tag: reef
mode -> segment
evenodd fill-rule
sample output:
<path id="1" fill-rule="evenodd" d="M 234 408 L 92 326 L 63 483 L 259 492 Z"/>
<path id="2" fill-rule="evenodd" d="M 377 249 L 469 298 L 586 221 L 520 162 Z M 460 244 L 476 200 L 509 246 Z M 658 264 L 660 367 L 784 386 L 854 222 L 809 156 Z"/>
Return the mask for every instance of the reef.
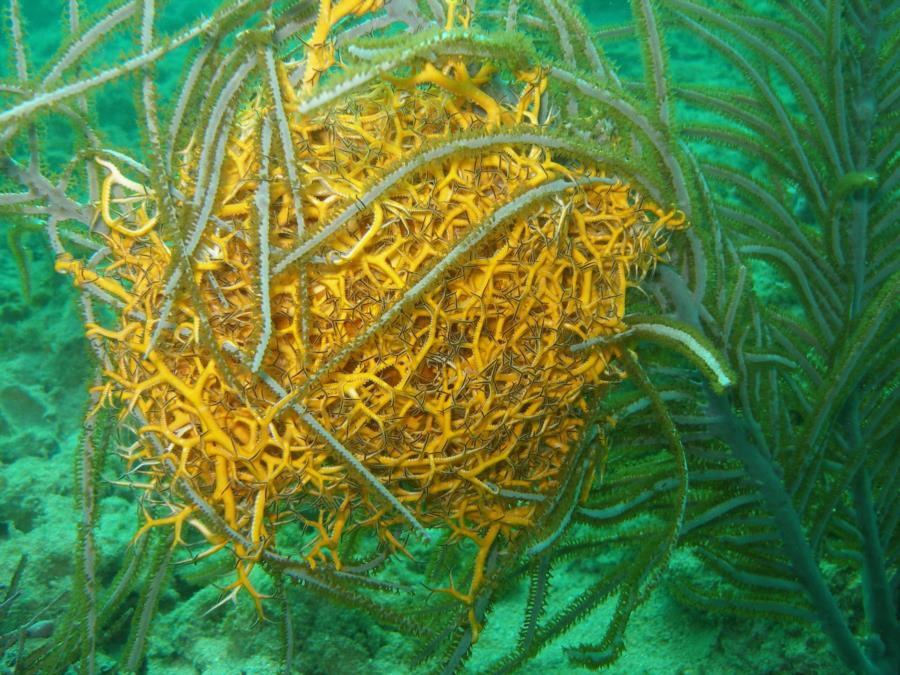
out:
<path id="1" fill-rule="evenodd" d="M 501 603 L 522 593 L 517 644 L 484 669 L 510 673 L 592 616 L 599 626 L 587 644 L 567 644 L 571 664 L 598 669 L 621 657 L 629 618 L 658 584 L 678 548 L 721 582 L 710 588 L 683 574 L 669 590 L 684 606 L 819 624 L 844 665 L 860 673 L 893 673 L 898 662 L 898 376 L 889 348 L 897 320 L 897 115 L 891 114 L 900 13 L 877 2 L 811 3 L 807 10 L 749 7 L 749 3 L 634 0 L 631 24 L 594 34 L 579 11 L 563 0 L 480 4 L 458 0 L 361 0 L 280 2 L 237 0 L 168 34 L 160 28 L 177 22 L 152 0 L 115 4 L 83 23 L 73 3 L 66 40 L 43 69 L 31 65 L 17 1 L 8 18 L 17 79 L 0 87 L 0 208 L 13 222 L 7 238 L 29 297 L 24 237 L 43 232 L 59 271 L 73 283 L 96 365 L 74 478 L 78 530 L 70 607 L 58 627 L 25 625 L 5 645 L 25 672 L 98 671 L 98 653 L 113 650 L 124 673 L 141 670 L 155 614 L 174 566 L 215 564 L 220 601 L 251 599 L 258 619 L 281 621 L 283 669 L 291 673 L 298 644 L 291 605 L 311 595 L 366 614 L 420 645 L 422 662 L 447 674 L 464 668 Z M 99 575 L 100 497 L 111 485 L 124 491 L 141 512 L 113 576 Z M 111 147 L 94 103 L 104 89 L 131 78 L 140 148 Z M 667 47 L 686 35 L 702 41 L 740 88 L 708 87 L 669 67 Z M 624 79 L 600 46 L 625 38 L 641 47 L 643 82 Z M 552 575 L 573 559 L 597 568 L 589 580 L 560 594 Z M 861 577 L 860 597 L 844 597 L 825 573 L 834 566 Z M 123 35 L 130 57 L 94 68 L 105 42 Z M 789 298 L 775 307 L 757 280 L 779 278 Z M 182 58 L 180 85 L 162 90 L 161 68 Z M 109 635 L 129 624 L 123 648 Z M 25 637 L 45 640 L 37 650 L 24 649 Z"/>

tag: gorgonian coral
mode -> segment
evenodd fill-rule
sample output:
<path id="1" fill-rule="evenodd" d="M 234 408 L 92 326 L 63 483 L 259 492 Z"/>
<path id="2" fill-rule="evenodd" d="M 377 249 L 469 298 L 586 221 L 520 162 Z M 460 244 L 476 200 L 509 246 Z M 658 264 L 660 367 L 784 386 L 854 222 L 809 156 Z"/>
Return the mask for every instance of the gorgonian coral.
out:
<path id="1" fill-rule="evenodd" d="M 260 559 L 342 570 L 347 540 L 369 532 L 385 555 L 407 551 L 408 532 L 449 531 L 448 542 L 475 542 L 468 589 L 443 588 L 471 608 L 482 581 L 488 553 L 497 540 L 514 541 L 565 495 L 574 500 L 593 480 L 594 452 L 578 451 L 588 415 L 586 402 L 622 376 L 614 364 L 616 345 L 575 353 L 572 345 L 624 331 L 625 289 L 648 270 L 665 250 L 664 231 L 682 225 L 683 217 L 648 201 L 561 131 L 546 99 L 547 75 L 537 64 L 514 64 L 505 85 L 482 55 L 433 54 L 425 34 L 416 66 L 400 74 L 365 66 L 365 59 L 390 60 L 390 46 L 354 50 L 364 63 L 343 75 L 335 64 L 327 28 L 351 11 L 362 15 L 371 3 L 343 2 L 340 11 L 321 10 L 302 72 L 260 51 L 267 75 L 215 139 L 196 134 L 180 155 L 179 178 L 170 198 L 188 225 L 165 229 L 165 199 L 126 176 L 127 167 L 100 159 L 105 174 L 98 211 L 106 232 L 107 258 L 97 266 L 64 254 L 56 266 L 118 301 L 121 308 L 115 327 L 88 324 L 89 334 L 101 339 L 106 357 L 102 400 L 140 419 L 139 439 L 127 459 L 144 474 L 146 528 L 172 523 L 179 542 L 184 522 L 197 525 L 215 550 L 229 544 L 236 553 L 239 587 L 261 600 L 247 574 Z M 455 34 L 468 38 L 468 14 L 450 4 L 442 45 Z M 477 638 L 477 619 L 470 608 L 470 623 Z M 353 85 L 352 99 L 337 95 Z"/>
<path id="2" fill-rule="evenodd" d="M 212 17 L 194 17 L 195 3 L 113 2 L 86 21 L 71 1 L 55 55 L 29 39 L 18 0 L 6 12 L 9 74 L 0 84 L 0 208 L 23 271 L 22 233 L 45 228 L 60 269 L 72 275 L 101 371 L 74 469 L 75 565 L 66 618 L 48 623 L 53 641 L 24 650 L 39 615 L 6 637 L 4 658 L 22 672 L 96 672 L 100 655 L 121 654 L 119 672 L 140 672 L 169 568 L 220 551 L 236 559 L 238 577 L 223 600 L 245 589 L 282 626 L 284 670 L 292 672 L 295 641 L 302 633 L 304 670 L 333 666 L 315 647 L 360 647 L 358 637 L 318 639 L 302 605 L 312 594 L 424 640 L 414 667 L 458 671 L 487 621 L 500 619 L 473 654 L 478 672 L 513 672 L 552 643 L 563 644 L 570 665 L 607 667 L 623 652 L 628 619 L 657 582 L 675 545 L 725 583 L 710 584 L 688 564 L 670 586 L 679 600 L 712 611 L 818 621 L 845 667 L 859 673 L 897 673 L 898 400 L 895 339 L 898 303 L 896 54 L 900 15 L 885 2 L 765 3 L 707 0 L 633 0 L 630 25 L 591 28 L 568 0 L 497 0 L 458 0 L 220 0 Z M 137 488 L 144 514 L 132 547 L 109 555 L 99 547 L 111 448 L 125 449 L 129 472 L 113 482 Z M 665 250 L 665 230 L 684 224 L 675 206 L 700 225 L 639 294 L 625 292 Z M 599 46 L 614 47 L 636 75 L 637 54 L 615 43 L 635 37 L 644 81 L 620 80 Z M 181 602 L 198 578 L 231 573 L 229 559 L 176 573 Z M 667 37 L 690 47 L 684 67 L 668 72 Z M 136 108 L 108 106 L 125 79 L 134 82 Z M 274 633 L 261 625 L 245 636 L 268 644 Z M 729 86 L 709 88 L 709 62 Z M 671 349 L 631 352 L 650 340 Z M 199 639 L 205 628 L 193 620 L 184 630 Z M 380 655 L 366 665 L 397 671 Z M 167 74 L 184 64 L 176 90 Z M 859 577 L 857 594 L 838 581 Z M 784 303 L 769 294 L 774 274 Z"/>

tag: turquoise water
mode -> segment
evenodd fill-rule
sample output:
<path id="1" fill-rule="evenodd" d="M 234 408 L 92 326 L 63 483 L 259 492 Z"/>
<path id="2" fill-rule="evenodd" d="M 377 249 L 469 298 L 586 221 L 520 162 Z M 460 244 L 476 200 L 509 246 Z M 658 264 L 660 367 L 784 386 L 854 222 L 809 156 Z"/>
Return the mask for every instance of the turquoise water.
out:
<path id="1" fill-rule="evenodd" d="M 0 229 L 22 245 L 5 249 L 0 259 L 0 583 L 9 580 L 23 556 L 27 556 L 18 588 L 21 594 L 0 617 L 0 636 L 35 616 L 58 626 L 71 586 L 77 513 L 73 509 L 73 476 L 90 380 L 97 368 L 83 335 L 83 324 L 69 279 L 53 272 L 53 257 L 42 232 L 14 230 L 15 222 L 0 214 Z M 626 653 L 607 673 L 683 673 L 846 672 L 829 651 L 825 637 L 808 626 L 707 614 L 677 603 L 664 578 L 647 602 L 635 612 L 626 636 Z M 216 607 L 221 595 L 216 567 L 177 566 L 162 595 L 147 650 L 146 673 L 276 673 L 280 670 L 279 627 L 275 622 L 259 622 L 248 598 Z M 361 614 L 300 594 L 294 605 L 297 673 L 407 673 L 413 645 L 400 634 L 381 628 Z M 134 532 L 139 509 L 132 491 L 114 485 L 123 470 L 113 455 L 104 469 L 97 540 L 100 578 L 111 578 Z M 127 79 L 105 89 L 95 105 L 110 147 L 139 156 L 141 144 L 135 123 L 134 82 Z M 703 45 L 691 40 L 671 40 L 668 56 L 673 70 L 684 81 L 723 84 L 734 74 Z M 498 603 L 467 672 L 505 654 L 516 640 L 520 625 L 503 620 L 524 603 L 524 588 Z M 51 57 L 60 38 L 56 2 L 24 2 L 27 42 L 33 67 L 39 68 Z M 597 30 L 629 21 L 628 3 L 582 1 L 582 9 Z M 637 43 L 628 39 L 612 42 L 606 50 L 624 79 L 639 79 L 642 73 Z M 589 673 L 569 665 L 561 648 L 552 644 L 520 671 L 528 673 Z M 577 588 L 596 571 L 594 561 L 582 558 L 569 561 L 553 579 L 559 589 Z M 117 652 L 128 626 L 113 626 L 101 645 L 97 669 L 115 672 Z M 185 53 L 181 50 L 163 63 L 158 81 L 164 102 L 175 92 Z M 170 3 L 161 27 L 184 25 L 204 9 L 199 3 Z M 98 67 L 135 48 L 125 35 L 111 38 L 89 66 Z M 566 637 L 575 644 L 606 626 L 609 608 L 604 607 Z M 760 269 L 756 289 L 771 301 L 789 304 L 784 287 Z M 701 574 L 690 551 L 677 551 L 671 565 L 673 572 Z M 0 78 L 13 78 L 14 62 L 4 39 Z M 72 140 L 59 130 L 57 156 L 65 157 Z M 16 649 L 8 647 L 0 672 L 12 672 Z M 25 642 L 38 648 L 46 638 L 34 637 Z M 24 267 L 12 253 L 13 249 L 24 251 Z M 763 169 L 749 164 L 748 174 Z"/>

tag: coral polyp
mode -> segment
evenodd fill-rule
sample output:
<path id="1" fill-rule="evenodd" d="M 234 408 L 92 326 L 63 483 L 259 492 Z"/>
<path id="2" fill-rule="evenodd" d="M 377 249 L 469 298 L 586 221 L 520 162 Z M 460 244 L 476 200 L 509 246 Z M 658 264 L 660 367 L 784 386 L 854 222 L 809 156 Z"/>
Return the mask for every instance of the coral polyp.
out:
<path id="1" fill-rule="evenodd" d="M 495 66 L 458 56 L 440 59 L 432 55 L 407 74 L 373 78 L 349 100 L 329 101 L 341 74 L 291 83 L 286 65 L 272 61 L 268 73 L 278 86 L 260 85 L 210 147 L 198 134 L 181 154 L 176 209 L 191 216 L 179 231 L 163 228 L 164 200 L 126 175 L 127 168 L 100 159 L 105 176 L 98 212 L 107 232 L 108 262 L 93 268 L 65 255 L 57 268 L 117 299 L 122 309 L 113 329 L 89 323 L 88 334 L 101 339 L 106 357 L 102 400 L 140 419 L 139 440 L 127 459 L 143 473 L 146 521 L 139 534 L 159 525 L 174 525 L 176 543 L 186 523 L 195 523 L 215 550 L 229 544 L 237 556 L 238 579 L 232 589 L 246 588 L 263 609 L 248 572 L 262 559 L 342 570 L 346 540 L 368 532 L 385 554 L 408 553 L 409 533 L 447 532 L 447 542 L 472 541 L 477 551 L 467 589 L 442 589 L 472 607 L 493 542 L 515 540 L 566 494 L 572 500 L 590 484 L 595 456 L 578 444 L 589 418 L 587 402 L 622 377 L 614 362 L 619 346 L 574 353 L 571 345 L 624 331 L 625 290 L 654 264 L 665 249 L 665 231 L 684 221 L 653 204 L 555 130 L 554 113 L 542 99 L 548 83 L 541 68 L 515 69 L 506 88 L 498 86 Z M 213 511 L 224 531 L 215 532 L 202 522 Z M 278 545 L 287 531 L 299 550 Z"/>

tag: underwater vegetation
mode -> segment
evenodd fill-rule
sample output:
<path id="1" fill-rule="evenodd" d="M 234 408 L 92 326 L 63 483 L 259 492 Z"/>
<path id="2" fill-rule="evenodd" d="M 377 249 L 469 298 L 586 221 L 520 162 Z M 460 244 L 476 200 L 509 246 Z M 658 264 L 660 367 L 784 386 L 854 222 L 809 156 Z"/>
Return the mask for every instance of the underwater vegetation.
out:
<path id="1" fill-rule="evenodd" d="M 764 3 L 739 0 L 632 0 L 630 22 L 596 29 L 566 0 L 239 0 L 221 3 L 209 17 L 190 17 L 154 0 L 115 2 L 88 17 L 74 0 L 67 6 L 63 41 L 54 55 L 33 56 L 18 0 L 11 0 L 4 29 L 15 74 L 0 84 L 0 217 L 28 294 L 27 233 L 41 232 L 60 272 L 74 285 L 96 367 L 74 472 L 75 579 L 59 620 L 6 625 L 27 561 L 21 560 L 0 602 L 0 645 L 17 672 L 98 672 L 98 654 L 115 655 L 120 673 L 142 671 L 156 611 L 175 567 L 195 566 L 221 588 L 220 602 L 247 600 L 260 621 L 280 622 L 283 640 L 271 652 L 290 673 L 310 636 L 294 612 L 307 596 L 364 614 L 418 646 L 412 668 L 451 673 L 465 668 L 505 599 L 524 593 L 518 616 L 501 617 L 519 626 L 517 642 L 477 667 L 480 672 L 515 672 L 551 643 L 562 643 L 571 665 L 602 669 L 627 650 L 628 620 L 664 577 L 675 550 L 690 552 L 698 565 L 672 575 L 671 592 L 687 607 L 817 625 L 846 670 L 874 675 L 900 672 L 900 405 L 897 336 L 900 324 L 900 3 L 858 0 Z M 99 558 L 101 495 L 114 486 L 131 497 L 138 511 L 130 545 L 112 560 Z M 729 76 L 729 87 L 703 82 L 669 63 L 669 49 L 699 43 Z M 111 126 L 103 96 L 124 82 L 134 90 L 127 133 Z M 555 572 L 574 559 L 591 563 L 580 587 L 554 583 Z M 643 62 L 623 69 L 608 57 L 622 41 L 637 43 Z M 164 67 L 182 72 L 176 83 L 163 79 Z"/>

